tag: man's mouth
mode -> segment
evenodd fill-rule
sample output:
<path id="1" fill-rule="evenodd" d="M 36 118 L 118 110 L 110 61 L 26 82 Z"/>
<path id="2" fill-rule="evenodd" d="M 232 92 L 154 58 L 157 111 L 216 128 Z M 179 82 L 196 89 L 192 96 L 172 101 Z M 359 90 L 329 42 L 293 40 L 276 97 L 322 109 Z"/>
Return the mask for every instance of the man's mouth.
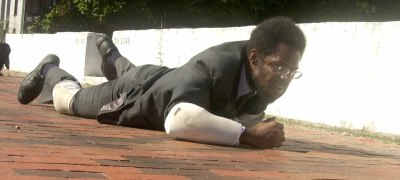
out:
<path id="1" fill-rule="evenodd" d="M 277 90 L 280 92 L 284 91 L 287 87 L 285 84 L 275 84 L 276 91 Z"/>
<path id="2" fill-rule="evenodd" d="M 278 82 L 276 82 L 273 84 L 273 88 L 274 87 L 278 89 L 284 89 L 286 87 L 284 83 Z"/>
<path id="3" fill-rule="evenodd" d="M 277 85 L 276 87 L 279 89 L 284 89 L 285 88 L 284 85 Z"/>

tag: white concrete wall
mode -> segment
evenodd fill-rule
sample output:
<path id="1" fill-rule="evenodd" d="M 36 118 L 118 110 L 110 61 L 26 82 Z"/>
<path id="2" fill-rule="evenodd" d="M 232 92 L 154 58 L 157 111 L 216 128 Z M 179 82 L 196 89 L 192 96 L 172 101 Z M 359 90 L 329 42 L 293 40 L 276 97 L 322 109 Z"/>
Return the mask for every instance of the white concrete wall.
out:
<path id="1" fill-rule="evenodd" d="M 84 74 L 87 44 L 87 40 L 91 35 L 97 33 L 79 32 L 81 33 L 67 32 L 51 34 L 7 34 L 6 42 L 10 45 L 11 49 L 10 58 L 10 69 L 15 71 L 26 72 L 31 71 L 47 54 L 55 54 L 61 59 L 60 67 L 75 76 L 81 83 L 84 79 Z M 94 42 L 90 45 L 94 46 Z"/>
<path id="2" fill-rule="evenodd" d="M 397 115 L 398 106 L 400 99 L 398 92 L 400 92 L 398 68 L 400 64 L 400 33 L 400 22 L 383 22 L 381 23 L 333 23 L 311 24 L 302 24 L 301 27 L 307 35 L 308 45 L 301 64 L 301 70 L 305 73 L 301 79 L 293 81 L 287 93 L 268 108 L 267 112 L 281 116 L 336 126 L 359 129 L 367 129 L 373 131 L 400 134 L 400 119 Z"/>
<path id="3" fill-rule="evenodd" d="M 268 107 L 267 113 L 274 115 L 337 126 L 396 134 L 400 135 L 400 120 L 396 115 L 397 105 L 400 101 L 397 70 L 399 66 L 400 48 L 400 33 L 400 22 L 384 22 L 380 23 L 322 23 L 300 24 L 307 37 L 307 47 L 299 68 L 304 73 L 303 77 L 293 82 L 284 96 Z M 113 40 L 118 47 L 121 53 L 137 65 L 148 64 L 159 64 L 174 67 L 182 65 L 195 54 L 210 46 L 229 41 L 248 39 L 253 26 L 248 27 L 226 28 L 176 29 L 129 31 L 118 31 L 113 33 Z M 93 48 L 93 43 L 83 40 L 91 36 L 86 33 L 58 33 L 54 35 L 7 35 L 7 42 L 11 45 L 12 51 L 10 56 L 11 62 L 11 69 L 19 71 L 28 72 L 48 53 L 57 53 L 61 59 L 61 66 L 82 81 L 88 81 L 84 71 L 85 64 L 90 64 L 98 55 L 88 58 L 88 54 L 97 53 L 86 49 Z M 88 74 L 94 76 L 102 75 L 96 70 Z M 104 81 L 103 77 L 98 81 L 90 81 L 90 83 L 98 83 Z"/>
<path id="4" fill-rule="evenodd" d="M 185 63 L 194 55 L 211 46 L 219 44 L 224 42 L 238 40 L 244 40 L 250 38 L 250 33 L 254 26 L 249 26 L 247 27 L 217 28 L 182 29 L 145 30 L 137 31 L 134 30 L 130 31 L 117 31 L 113 33 L 113 40 L 116 45 L 122 54 L 129 59 L 136 65 L 150 64 L 157 64 L 172 67 L 176 67 Z"/>

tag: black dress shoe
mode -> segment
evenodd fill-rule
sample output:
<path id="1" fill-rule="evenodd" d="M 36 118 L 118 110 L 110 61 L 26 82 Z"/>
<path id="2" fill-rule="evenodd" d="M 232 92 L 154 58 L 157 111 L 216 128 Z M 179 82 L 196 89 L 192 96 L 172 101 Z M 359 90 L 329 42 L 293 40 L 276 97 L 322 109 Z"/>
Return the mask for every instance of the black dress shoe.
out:
<path id="1" fill-rule="evenodd" d="M 117 75 L 116 68 L 112 65 L 108 63 L 106 58 L 112 53 L 110 52 L 117 50 L 117 49 L 112 40 L 108 35 L 101 35 L 101 37 L 97 40 L 96 44 L 102 58 L 101 69 L 103 74 L 106 78 L 108 80 L 112 80 L 117 78 Z"/>
<path id="2" fill-rule="evenodd" d="M 18 93 L 18 101 L 22 104 L 27 104 L 33 101 L 41 92 L 43 88 L 44 82 L 44 77 L 42 76 L 42 72 L 46 64 L 53 64 L 59 66 L 60 61 L 58 57 L 56 55 L 50 54 L 45 57 L 37 66 L 34 70 L 29 73 L 22 81 L 19 88 Z"/>

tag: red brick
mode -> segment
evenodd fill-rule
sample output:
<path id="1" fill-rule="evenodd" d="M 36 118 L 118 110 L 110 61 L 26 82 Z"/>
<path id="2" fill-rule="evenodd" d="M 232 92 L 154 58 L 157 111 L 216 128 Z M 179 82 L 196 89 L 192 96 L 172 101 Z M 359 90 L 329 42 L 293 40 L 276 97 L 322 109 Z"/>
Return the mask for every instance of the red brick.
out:
<path id="1" fill-rule="evenodd" d="M 399 176 L 400 154 L 400 145 L 388 144 L 377 141 L 288 125 L 285 126 L 286 140 L 282 147 L 270 150 L 260 150 L 252 149 L 247 146 L 235 147 L 225 147 L 175 140 L 169 137 L 163 132 L 99 124 L 96 120 L 58 114 L 51 105 L 39 105 L 35 102 L 28 105 L 22 105 L 17 102 L 16 96 L 21 78 L 11 77 L 0 77 L 0 179 L 61 179 L 72 177 L 69 179 L 93 179 L 97 178 L 120 179 L 202 179 L 206 178 L 217 179 L 388 179 L 394 179 Z"/>
<path id="2" fill-rule="evenodd" d="M 38 176 L 24 175 L 7 175 L 0 177 L 3 178 L 7 180 L 56 180 L 65 179 L 67 178 L 51 177 Z"/>
<path id="3" fill-rule="evenodd" d="M 224 170 L 214 169 L 209 171 L 216 174 L 220 176 L 226 176 L 239 177 L 260 178 L 289 178 L 289 176 L 283 173 L 276 171 L 240 171 Z"/>
<path id="4" fill-rule="evenodd" d="M 149 179 L 172 180 L 186 180 L 190 179 L 190 178 L 182 176 L 168 175 L 160 175 L 142 174 L 123 174 L 107 173 L 106 175 L 111 179 L 131 180 L 140 179 Z"/>
<path id="5" fill-rule="evenodd" d="M 38 163 L 57 164 L 69 164 L 88 165 L 98 165 L 96 162 L 90 159 L 76 158 L 71 158 L 53 157 L 13 157 L 13 158 L 15 162 L 24 163 Z"/>
<path id="6" fill-rule="evenodd" d="M 132 167 L 124 167 L 102 166 L 96 166 L 82 165 L 60 164 L 56 164 L 34 163 L 23 163 L 15 162 L 17 163 L 4 162 L 0 162 L 0 168 L 4 168 L 23 169 L 39 170 L 70 171 L 92 172 L 101 173 L 116 173 L 135 174 L 142 173 L 139 169 Z"/>

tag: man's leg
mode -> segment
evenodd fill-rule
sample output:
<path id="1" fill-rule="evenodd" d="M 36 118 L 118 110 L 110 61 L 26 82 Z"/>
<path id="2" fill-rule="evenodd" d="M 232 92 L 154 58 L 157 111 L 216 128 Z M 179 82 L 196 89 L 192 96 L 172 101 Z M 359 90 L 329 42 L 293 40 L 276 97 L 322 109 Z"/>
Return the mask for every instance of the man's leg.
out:
<path id="1" fill-rule="evenodd" d="M 50 65 L 46 65 L 44 69 L 42 74 L 44 75 L 44 86 L 40 96 L 38 99 L 39 104 L 40 103 L 51 103 L 55 104 L 53 101 L 53 90 L 55 86 L 59 83 L 63 81 L 67 81 L 68 80 L 73 82 L 78 85 L 77 86 L 81 87 L 77 79 L 73 76 L 67 72 L 62 69 L 61 70 L 58 66 L 56 67 Z"/>
<path id="2" fill-rule="evenodd" d="M 71 75 L 65 71 L 59 68 L 59 58 L 54 55 L 48 55 L 42 60 L 36 68 L 25 77 L 20 86 L 18 93 L 18 101 L 22 104 L 27 104 L 32 101 L 40 94 L 39 102 L 53 102 L 55 109 L 59 112 L 64 114 L 68 114 L 72 115 L 73 113 L 70 106 L 72 99 L 76 92 L 80 90 L 81 87 L 77 80 Z"/>
<path id="3" fill-rule="evenodd" d="M 135 65 L 131 63 L 128 59 L 122 56 L 119 52 L 117 48 L 110 37 L 106 35 L 102 35 L 97 41 L 96 44 L 102 58 L 101 69 L 105 77 L 109 80 L 113 80 L 119 77 L 120 77 L 131 69 L 136 67 L 135 66 Z"/>
<path id="4" fill-rule="evenodd" d="M 118 101 L 122 99 L 121 95 L 133 89 L 138 83 L 136 79 L 136 75 L 139 70 L 143 68 L 151 68 L 146 71 L 148 73 L 140 76 L 144 79 L 152 74 L 152 72 L 156 72 L 162 67 L 146 66 L 141 66 L 137 67 L 126 58 L 121 55 L 109 36 L 103 35 L 97 41 L 97 47 L 102 57 L 102 61 L 101 68 L 104 75 L 109 81 L 96 86 L 82 89 L 77 92 L 72 103 L 73 112 L 78 116 L 88 118 L 95 118 L 100 110 L 103 106 Z"/>
<path id="5" fill-rule="evenodd" d="M 128 91 L 133 88 L 134 84 L 133 81 L 137 72 L 141 67 L 132 68 L 128 73 L 116 79 L 94 86 L 87 88 L 81 88 L 78 82 L 74 77 L 58 67 L 53 67 L 46 73 L 45 84 L 39 102 L 44 102 L 52 100 L 57 111 L 64 114 L 75 115 L 81 117 L 95 119 L 98 112 L 103 106 L 119 98 L 121 94 Z"/>
<path id="6" fill-rule="evenodd" d="M 81 117 L 90 118 L 96 118 L 97 114 L 103 106 L 120 98 L 120 95 L 132 89 L 135 83 L 133 81 L 137 72 L 141 67 L 137 67 L 134 65 L 127 59 L 121 55 L 109 36 L 103 34 L 97 41 L 97 47 L 102 57 L 101 69 L 104 75 L 109 81 L 96 86 L 80 89 L 75 95 L 71 103 L 72 103 L 71 107 L 74 114 Z"/>
<path id="7" fill-rule="evenodd" d="M 9 58 L 7 55 L 7 59 L 6 57 L 4 65 L 7 69 L 8 71 L 10 69 L 10 65 Z"/>
<path id="8" fill-rule="evenodd" d="M 136 74 L 143 66 L 132 68 L 121 76 L 116 79 L 94 86 L 88 88 L 84 88 L 78 91 L 74 97 L 72 104 L 72 109 L 75 115 L 86 118 L 95 118 L 102 107 L 107 104 L 120 100 L 122 94 L 126 93 L 132 89 L 133 89 L 136 83 L 134 82 Z"/>
<path id="9" fill-rule="evenodd" d="M 4 66 L 3 61 L 0 57 L 0 76 L 3 76 L 2 71 L 2 70 Z"/>
<path id="10" fill-rule="evenodd" d="M 45 74 L 43 74 L 43 71 L 49 69 L 49 67 L 58 67 L 60 62 L 58 57 L 55 55 L 48 55 L 40 62 L 34 70 L 27 74 L 27 75 L 22 81 L 19 88 L 18 95 L 18 101 L 22 104 L 27 104 L 31 102 L 42 92 L 45 80 Z"/>
<path id="11" fill-rule="evenodd" d="M 22 104 L 28 104 L 41 94 L 38 102 L 52 102 L 59 113 L 74 115 L 87 118 L 95 118 L 101 107 L 108 103 L 112 102 L 113 100 L 118 99 L 120 94 L 131 89 L 134 83 L 133 82 L 136 73 L 140 67 L 135 68 L 133 69 L 123 77 L 95 86 L 81 89 L 81 87 L 76 79 L 70 74 L 58 67 L 60 62 L 59 58 L 54 55 L 48 55 L 40 62 L 38 66 L 25 77 L 21 83 L 18 93 L 18 101 Z"/>

